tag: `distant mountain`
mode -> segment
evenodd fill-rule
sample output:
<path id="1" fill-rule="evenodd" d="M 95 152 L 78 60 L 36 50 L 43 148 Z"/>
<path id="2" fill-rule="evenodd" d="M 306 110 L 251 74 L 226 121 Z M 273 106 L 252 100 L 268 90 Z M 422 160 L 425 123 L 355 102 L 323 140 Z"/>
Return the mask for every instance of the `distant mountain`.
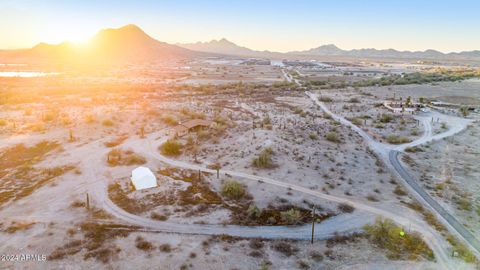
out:
<path id="1" fill-rule="evenodd" d="M 441 60 L 446 59 L 459 59 L 480 58 L 480 51 L 474 51 L 455 53 L 450 53 L 446 54 L 435 50 L 415 51 L 400 51 L 393 49 L 387 49 L 379 50 L 371 48 L 363 49 L 343 50 L 332 44 L 329 44 L 310 49 L 309 50 L 288 52 L 289 55 L 299 55 L 322 56 L 342 56 L 366 58 L 394 58 L 417 59 L 437 59 Z"/>
<path id="2" fill-rule="evenodd" d="M 30 49 L 12 50 L 0 50 L 0 63 L 7 61 L 42 62 L 49 61 L 56 62 L 71 63 L 75 64 L 80 63 L 84 64 L 89 63 L 114 64 L 123 63 L 141 63 L 165 61 L 184 59 L 200 56 L 204 54 L 159 41 L 152 38 L 137 26 L 133 25 L 127 25 L 123 27 L 115 29 L 103 29 L 96 34 L 85 47 L 77 47 L 67 42 L 52 45 L 50 44 L 41 43 Z"/>
<path id="3" fill-rule="evenodd" d="M 336 46 L 332 44 L 327 44 L 329 45 L 323 45 L 318 47 L 303 51 L 296 51 L 288 53 L 289 54 L 293 54 L 312 55 L 341 55 L 344 51 L 340 49 Z"/>
<path id="4" fill-rule="evenodd" d="M 214 40 L 207 42 L 200 42 L 184 44 L 177 44 L 178 46 L 195 51 L 220 54 L 229 55 L 265 58 L 290 58 L 298 56 L 337 56 L 357 58 L 389 58 L 412 59 L 444 60 L 449 59 L 469 60 L 474 59 L 480 60 L 480 50 L 456 53 L 450 53 L 446 54 L 435 50 L 417 51 L 400 51 L 393 49 L 387 49 L 379 50 L 371 48 L 362 49 L 344 50 L 339 48 L 333 44 L 329 44 L 302 51 L 294 51 L 286 53 L 273 52 L 269 51 L 258 51 L 240 46 L 224 38 L 218 40 Z"/>
<path id="5" fill-rule="evenodd" d="M 207 42 L 186 43 L 184 44 L 177 43 L 176 45 L 190 50 L 202 52 L 219 54 L 228 55 L 245 56 L 252 57 L 270 57 L 273 55 L 278 55 L 281 53 L 277 53 L 268 51 L 258 51 L 250 49 L 249 48 L 240 46 L 224 38 L 218 40 L 214 40 Z"/>
<path id="6" fill-rule="evenodd" d="M 117 29 L 104 29 L 97 33 L 90 41 L 90 53 L 103 59 L 110 60 L 120 60 L 124 62 L 153 62 L 159 60 L 188 58 L 200 55 L 193 51 L 153 39 L 137 26 L 133 25 L 127 25 Z"/>

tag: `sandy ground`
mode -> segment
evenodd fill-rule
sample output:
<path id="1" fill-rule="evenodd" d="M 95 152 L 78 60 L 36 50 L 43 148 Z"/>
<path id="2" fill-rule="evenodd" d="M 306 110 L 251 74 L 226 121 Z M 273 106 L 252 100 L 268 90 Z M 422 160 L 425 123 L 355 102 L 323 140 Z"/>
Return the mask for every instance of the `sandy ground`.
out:
<path id="1" fill-rule="evenodd" d="M 312 203 L 322 206 L 325 210 L 336 211 L 339 202 L 356 202 L 359 206 L 352 215 L 339 215 L 320 224 L 317 233 L 324 238 L 335 231 L 352 231 L 373 220 L 376 212 L 391 216 L 401 209 L 402 215 L 397 219 L 407 224 L 410 217 L 420 227 L 424 225 L 413 210 L 400 207 L 399 200 L 406 200 L 392 194 L 396 186 L 391 181 L 393 176 L 370 150 L 363 138 L 346 126 L 326 117 L 304 93 L 269 93 L 256 90 L 257 94 L 252 91 L 240 95 L 228 93 L 203 94 L 192 96 L 179 93 L 148 93 L 138 102 L 132 102 L 112 95 L 105 104 L 71 106 L 61 109 L 60 115 L 70 119 L 71 123 L 61 120 L 43 121 L 45 114 L 51 107 L 25 105 L 12 108 L 1 108 L 0 118 L 9 120 L 8 125 L 0 128 L 0 150 L 21 143 L 30 146 L 46 139 L 62 143 L 63 151 L 40 162 L 35 166 L 41 167 L 74 164 L 80 171 L 66 173 L 22 200 L 10 202 L 0 208 L 0 214 L 4 219 L 1 228 L 5 228 L 13 222 L 34 222 L 31 227 L 15 233 L 0 232 L 1 247 L 0 253 L 18 253 L 51 254 L 54 250 L 75 239 L 82 239 L 78 224 L 87 220 L 124 224 L 130 222 L 144 227 L 207 231 L 201 223 L 210 223 L 209 233 L 225 231 L 239 236 L 277 238 L 288 233 L 291 228 L 268 228 L 256 230 L 251 228 L 222 227 L 230 213 L 222 208 L 199 216 L 187 217 L 181 213 L 175 214 L 163 226 L 149 219 L 150 212 L 134 215 L 125 213 L 107 199 L 107 185 L 116 181 L 127 181 L 130 172 L 136 165 L 112 167 L 106 164 L 106 155 L 111 149 L 104 144 L 123 136 L 127 137 L 118 147 L 129 149 L 146 158 L 146 166 L 155 170 L 177 165 L 203 168 L 216 161 L 222 165 L 221 179 L 211 176 L 206 180 L 213 190 L 218 191 L 223 180 L 234 179 L 246 185 L 255 203 L 260 207 L 285 203 L 307 208 Z M 296 255 L 286 256 L 274 250 L 271 243 L 266 243 L 260 254 L 252 255 L 249 240 L 227 241 L 214 241 L 208 236 L 153 232 L 131 232 L 127 237 L 115 237 L 108 242 L 108 247 L 120 249 L 107 264 L 91 259 L 84 259 L 85 250 L 58 261 L 42 263 L 8 264 L 6 268 L 29 269 L 59 268 L 64 269 L 106 268 L 151 269 L 151 265 L 161 265 L 167 268 L 204 269 L 222 269 L 235 267 L 239 269 L 255 269 L 265 262 L 271 262 L 271 269 L 297 269 L 305 264 L 314 269 L 383 269 L 387 265 L 392 269 L 437 269 L 435 263 L 390 262 L 381 251 L 364 240 L 327 247 L 324 239 L 312 245 L 306 242 L 288 241 L 300 249 Z M 164 120 L 166 114 L 180 121 L 189 117 L 181 109 L 185 107 L 204 114 L 207 119 L 222 118 L 227 127 L 224 133 L 199 141 L 198 163 L 194 163 L 193 153 L 186 152 L 170 161 L 161 157 L 156 147 L 166 138 L 164 131 L 170 125 Z M 334 97 L 343 107 L 353 96 L 361 99 L 359 107 L 345 110 L 344 117 L 358 117 L 357 113 L 366 112 L 373 116 L 381 111 L 361 107 L 373 104 L 373 96 L 346 93 Z M 266 146 L 273 149 L 273 167 L 261 169 L 252 165 L 252 161 Z M 91 197 L 93 206 L 109 211 L 93 218 L 84 209 L 70 206 L 74 201 L 84 201 L 87 191 Z M 174 185 L 173 180 L 160 177 L 159 192 L 175 189 L 185 189 L 188 185 Z M 142 236 L 155 246 L 154 251 L 146 252 L 135 247 L 137 236 Z M 292 238 L 308 234 L 309 228 L 307 224 L 294 232 Z M 339 133 L 340 143 L 328 141 L 325 136 L 330 132 Z M 158 246 L 169 243 L 173 251 L 161 252 Z M 314 250 L 322 254 L 323 260 L 316 261 L 311 255 Z M 377 133 L 379 138 L 386 134 L 366 126 L 364 131 Z M 43 122 L 42 129 L 32 130 L 31 123 Z M 95 120 L 92 124 L 84 121 L 87 115 L 94 115 Z M 139 133 L 143 126 L 148 138 L 142 140 Z M 280 68 L 268 71 L 282 76 Z M 165 206 L 159 205 L 153 211 L 165 211 Z M 398 132 L 393 126 L 385 128 L 389 132 Z M 421 139 L 424 134 L 422 130 L 413 139 Z M 68 141 L 71 129 L 76 140 Z M 229 72 L 238 73 L 240 69 L 233 67 Z M 215 67 L 207 71 L 220 74 Z M 147 194 L 132 196 L 140 200 Z M 31 113 L 25 113 L 29 107 L 34 108 Z M 111 120 L 113 124 L 105 124 L 104 120 Z M 78 233 L 68 234 L 69 228 Z M 55 106 L 62 108 L 61 100 Z M 204 241 L 212 242 L 206 247 Z M 272 74 L 260 74 L 267 77 Z"/>

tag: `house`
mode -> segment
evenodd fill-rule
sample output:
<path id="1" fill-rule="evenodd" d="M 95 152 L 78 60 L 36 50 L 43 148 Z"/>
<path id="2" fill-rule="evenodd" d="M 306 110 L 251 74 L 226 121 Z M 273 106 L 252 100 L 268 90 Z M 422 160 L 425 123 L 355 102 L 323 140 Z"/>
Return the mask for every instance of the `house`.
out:
<path id="1" fill-rule="evenodd" d="M 182 125 L 177 125 L 169 130 L 169 136 L 173 138 L 174 137 L 181 137 L 187 135 L 189 130 L 188 129 L 188 128 Z"/>
<path id="2" fill-rule="evenodd" d="M 148 189 L 149 188 L 157 187 L 157 180 L 155 176 L 149 168 L 145 167 L 138 167 L 132 171 L 131 182 L 135 189 L 136 190 Z"/>
<path id="3" fill-rule="evenodd" d="M 420 111 L 423 107 L 424 109 L 424 105 L 419 103 L 411 103 L 407 105 L 406 103 L 400 102 L 384 102 L 384 107 L 391 111 L 395 113 L 408 113 L 412 114 L 417 111 Z"/>
<path id="4" fill-rule="evenodd" d="M 190 132 L 195 130 L 207 128 L 215 128 L 217 124 L 215 122 L 207 120 L 201 119 L 193 119 L 182 123 L 170 129 L 169 132 L 170 137 L 181 137 L 186 135 Z"/>

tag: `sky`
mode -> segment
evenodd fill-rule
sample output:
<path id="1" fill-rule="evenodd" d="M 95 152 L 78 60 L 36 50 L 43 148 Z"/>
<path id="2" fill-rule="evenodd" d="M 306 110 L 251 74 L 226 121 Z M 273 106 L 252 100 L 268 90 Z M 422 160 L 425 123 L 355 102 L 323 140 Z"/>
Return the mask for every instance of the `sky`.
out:
<path id="1" fill-rule="evenodd" d="M 285 51 L 303 50 L 327 44 L 334 44 L 343 49 L 367 48 L 409 50 L 419 50 L 434 49 L 444 52 L 474 50 L 480 50 L 480 0 L 361 0 L 287 0 L 159 0 L 155 1 L 93 0 L 0 0 L 0 49 L 8 49 L 32 47 L 40 42 L 59 43 L 65 40 L 80 42 L 87 40 L 100 29 L 120 27 L 127 24 L 136 24 L 147 33 L 158 40 L 170 43 L 185 43 L 225 38 L 237 44 L 258 50 Z"/>

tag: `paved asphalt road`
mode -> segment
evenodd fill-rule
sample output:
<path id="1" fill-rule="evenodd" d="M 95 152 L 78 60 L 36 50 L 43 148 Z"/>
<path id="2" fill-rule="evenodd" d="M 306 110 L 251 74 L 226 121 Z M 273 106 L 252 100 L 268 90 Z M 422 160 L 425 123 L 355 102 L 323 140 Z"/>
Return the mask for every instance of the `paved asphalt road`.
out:
<path id="1" fill-rule="evenodd" d="M 436 201 L 420 186 L 417 182 L 405 169 L 401 164 L 398 159 L 398 155 L 400 152 L 393 150 L 389 152 L 389 159 L 391 163 L 395 169 L 400 175 L 424 200 L 427 203 L 440 215 L 474 248 L 480 253 L 480 241 L 470 232 L 453 216 L 449 213 Z"/>

